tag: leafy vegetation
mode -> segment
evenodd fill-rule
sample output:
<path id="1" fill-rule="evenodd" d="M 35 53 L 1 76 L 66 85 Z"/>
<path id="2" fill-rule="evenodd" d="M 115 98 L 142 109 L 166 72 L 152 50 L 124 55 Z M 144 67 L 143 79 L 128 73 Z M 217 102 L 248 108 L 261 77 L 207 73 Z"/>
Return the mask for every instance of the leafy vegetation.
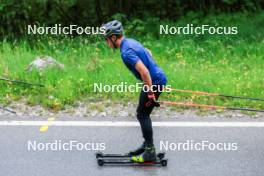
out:
<path id="1" fill-rule="evenodd" d="M 187 89 L 221 93 L 231 95 L 237 95 L 264 98 L 264 33 L 264 11 L 256 13 L 243 13 L 212 15 L 202 18 L 197 18 L 198 13 L 189 13 L 182 17 L 176 22 L 169 20 L 164 20 L 157 22 L 158 18 L 149 18 L 146 22 L 136 18 L 132 21 L 125 24 L 126 36 L 134 37 L 151 50 L 156 61 L 165 71 L 169 80 L 168 84 L 177 89 Z M 15 85 L 0 81 L 0 90 L 1 104 L 25 97 L 29 104 L 41 104 L 56 110 L 62 108 L 67 104 L 72 104 L 76 101 L 84 98 L 89 101 L 109 98 L 120 101 L 124 101 L 137 98 L 138 93 L 93 93 L 93 83 L 118 84 L 123 81 L 134 85 L 137 81 L 125 67 L 121 61 L 119 51 L 110 50 L 101 38 L 95 36 L 91 37 L 81 36 L 77 37 L 55 36 L 37 36 L 34 40 L 25 38 L 18 40 L 2 40 L 0 48 L 0 75 L 11 78 L 45 84 L 45 88 L 28 87 L 21 85 Z M 239 33 L 235 35 L 159 35 L 159 24 L 168 24 L 172 26 L 180 26 L 189 22 L 197 24 L 209 24 L 219 26 L 237 26 Z M 182 101 L 191 101 L 199 103 L 238 106 L 248 106 L 258 108 L 264 108 L 263 103 L 204 97 L 187 94 L 164 93 L 161 98 Z M 25 71 L 26 67 L 36 56 L 48 55 L 53 57 L 66 66 L 64 71 L 50 69 L 43 72 L 36 71 L 29 73 Z"/>
<path id="2" fill-rule="evenodd" d="M 164 20 L 171 20 L 175 21 L 189 13 L 198 13 L 203 18 L 209 14 L 215 14 L 241 12 L 257 12 L 264 8 L 263 0 L 220 0 L 216 1 L 200 0 L 186 0 L 182 1 L 176 0 L 164 0 L 166 1 L 152 0 L 137 1 L 131 0 L 110 0 L 106 1 L 100 0 L 69 0 L 65 1 L 59 0 L 1 0 L 0 7 L 0 37 L 8 37 L 25 35 L 26 26 L 30 24 L 37 24 L 43 26 L 51 26 L 55 24 L 61 24 L 65 26 L 72 24 L 83 26 L 99 26 L 114 16 L 118 15 L 124 19 L 122 22 L 131 21 L 136 18 L 139 19 L 148 19 L 152 17 Z"/>

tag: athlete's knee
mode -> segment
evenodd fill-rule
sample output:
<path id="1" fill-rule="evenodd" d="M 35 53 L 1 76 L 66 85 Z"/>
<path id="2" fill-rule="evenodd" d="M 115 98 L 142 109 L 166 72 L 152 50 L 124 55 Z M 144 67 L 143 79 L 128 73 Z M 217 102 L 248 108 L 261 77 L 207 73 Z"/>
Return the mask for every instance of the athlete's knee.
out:
<path id="1" fill-rule="evenodd" d="M 137 116 L 138 119 L 143 117 L 144 115 L 144 111 L 140 106 L 138 107 L 137 108 L 137 112 L 136 110 Z"/>
<path id="2" fill-rule="evenodd" d="M 143 117 L 143 115 L 139 113 L 137 113 L 137 119 L 140 121 Z"/>
<path id="3" fill-rule="evenodd" d="M 147 114 L 137 113 L 137 118 L 139 121 L 141 120 L 145 120 L 151 117 L 150 116 L 150 115 Z"/>

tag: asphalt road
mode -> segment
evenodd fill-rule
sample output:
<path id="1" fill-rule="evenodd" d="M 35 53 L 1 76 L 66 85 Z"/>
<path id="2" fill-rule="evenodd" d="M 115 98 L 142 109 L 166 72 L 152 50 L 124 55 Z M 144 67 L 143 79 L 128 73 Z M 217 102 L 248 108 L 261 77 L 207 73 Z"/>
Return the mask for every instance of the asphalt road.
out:
<path id="1" fill-rule="evenodd" d="M 166 151 L 166 156 L 169 160 L 167 167 L 151 167 L 111 166 L 98 166 L 94 155 L 99 149 L 106 153 L 124 153 L 138 146 L 141 142 L 140 127 L 70 127 L 52 126 L 44 133 L 39 132 L 39 126 L 0 126 L 0 138 L 1 142 L 0 149 L 0 156 L 1 160 L 0 165 L 1 175 L 10 176 L 45 176 L 49 175 L 64 176 L 86 176 L 118 175 L 122 176 L 127 175 L 146 176 L 144 175 L 163 176 L 208 176 L 212 175 L 217 176 L 221 176 L 225 175 L 232 176 L 263 176 L 264 170 L 263 164 L 264 158 L 264 151 L 263 147 L 264 143 L 264 128 L 256 127 L 155 127 L 155 142 L 158 152 L 161 148 L 160 144 L 166 144 L 170 144 L 170 149 L 165 150 L 163 145 L 162 151 Z M 180 147 L 176 148 L 176 144 L 185 143 L 190 141 L 197 143 L 204 141 L 215 144 L 224 143 L 228 145 L 231 143 L 237 146 L 231 150 L 226 151 L 218 150 L 210 150 L 206 148 L 203 150 L 184 150 Z M 63 144 L 75 141 L 74 143 L 89 144 L 86 150 L 78 150 L 73 147 L 71 151 L 59 150 L 52 150 L 50 148 L 42 146 L 56 142 Z M 39 146 L 38 150 L 34 151 L 32 146 L 28 147 L 35 142 Z"/>

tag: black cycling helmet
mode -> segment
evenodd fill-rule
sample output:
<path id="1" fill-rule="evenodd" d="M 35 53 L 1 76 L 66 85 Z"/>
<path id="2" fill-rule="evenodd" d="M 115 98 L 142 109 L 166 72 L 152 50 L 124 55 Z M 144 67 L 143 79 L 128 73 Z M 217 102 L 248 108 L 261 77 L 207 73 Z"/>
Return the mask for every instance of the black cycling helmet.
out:
<path id="1" fill-rule="evenodd" d="M 123 29 L 122 24 L 121 22 L 117 20 L 112 20 L 114 21 L 111 21 L 101 26 L 105 29 L 104 35 L 103 33 L 104 38 L 107 38 L 113 35 L 114 34 L 118 35 L 123 34 Z"/>

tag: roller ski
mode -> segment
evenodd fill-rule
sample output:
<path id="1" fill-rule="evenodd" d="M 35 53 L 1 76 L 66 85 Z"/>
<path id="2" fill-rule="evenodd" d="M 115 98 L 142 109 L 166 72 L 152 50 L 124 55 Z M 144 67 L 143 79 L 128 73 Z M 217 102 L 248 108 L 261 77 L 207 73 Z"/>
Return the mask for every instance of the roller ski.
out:
<path id="1" fill-rule="evenodd" d="M 127 154 L 122 155 L 118 154 L 110 154 L 96 153 L 97 162 L 99 166 L 108 165 L 133 165 L 153 166 L 167 166 L 167 159 L 163 159 L 165 158 L 165 153 L 159 153 L 156 155 L 154 147 L 147 147 L 143 150 L 138 150 L 138 149 L 133 152 L 131 152 Z M 136 153 L 139 155 L 132 155 Z"/>
<path id="2" fill-rule="evenodd" d="M 98 153 L 96 154 L 97 160 L 97 162 L 99 166 L 110 165 L 122 165 L 147 166 L 167 166 L 168 159 L 164 159 L 165 155 L 166 154 L 162 153 L 157 154 L 156 159 L 155 161 L 138 162 L 133 160 L 131 156 L 127 155 L 113 154 L 108 154 Z"/>

